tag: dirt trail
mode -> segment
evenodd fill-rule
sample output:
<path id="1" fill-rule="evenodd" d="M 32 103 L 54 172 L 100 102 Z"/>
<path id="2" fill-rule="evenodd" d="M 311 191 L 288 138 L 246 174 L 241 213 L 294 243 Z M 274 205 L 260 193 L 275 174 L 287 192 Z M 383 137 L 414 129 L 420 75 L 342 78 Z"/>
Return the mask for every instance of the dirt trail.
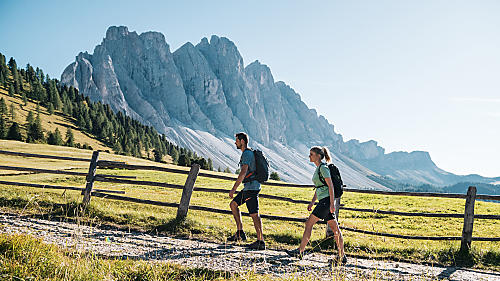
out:
<path id="1" fill-rule="evenodd" d="M 500 273 L 453 267 L 438 267 L 400 262 L 384 261 L 355 258 L 350 258 L 346 267 L 332 269 L 328 262 L 328 256 L 318 253 L 308 255 L 302 260 L 291 258 L 284 252 L 279 250 L 251 251 L 242 246 L 214 243 L 152 235 L 136 232 L 129 232 L 99 227 L 84 226 L 71 223 L 51 221 L 5 214 L 0 214 L 0 233 L 23 233 L 42 238 L 46 242 L 81 251 L 90 251 L 104 256 L 122 258 L 126 257 L 147 260 L 166 261 L 183 265 L 189 267 L 201 267 L 225 271 L 242 272 L 250 270 L 264 274 L 269 274 L 279 277 L 289 277 L 298 275 L 315 277 L 320 280 L 332 280 L 332 276 L 345 276 L 345 280 L 355 280 L 377 276 L 377 280 L 500 280 Z"/>

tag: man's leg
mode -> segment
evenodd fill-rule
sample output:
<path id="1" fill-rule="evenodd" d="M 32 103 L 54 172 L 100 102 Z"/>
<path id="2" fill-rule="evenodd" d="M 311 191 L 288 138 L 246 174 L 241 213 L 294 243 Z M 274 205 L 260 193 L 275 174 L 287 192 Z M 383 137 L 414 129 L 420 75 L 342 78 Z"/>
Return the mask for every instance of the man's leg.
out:
<path id="1" fill-rule="evenodd" d="M 338 222 L 339 211 L 340 207 L 340 197 L 336 198 L 335 199 L 335 216 Z M 334 235 L 334 233 L 330 226 L 327 223 L 326 230 L 326 237 L 330 237 Z"/>
<path id="2" fill-rule="evenodd" d="M 263 237 L 262 226 L 262 221 L 260 216 L 259 213 L 253 213 L 255 214 L 250 214 L 251 218 L 252 218 L 253 222 L 256 232 L 257 236 L 257 240 L 262 241 L 264 241 Z"/>
<path id="3" fill-rule="evenodd" d="M 232 202 L 231 200 L 230 206 L 238 231 L 242 230 L 243 229 L 242 224 L 241 213 L 239 209 L 238 204 L 233 200 Z"/>
<path id="4" fill-rule="evenodd" d="M 331 219 L 326 223 L 330 226 L 334 233 L 334 238 L 336 242 L 337 247 L 339 252 L 339 256 L 341 259 L 344 255 L 344 246 L 343 237 L 337 222 L 335 219 Z"/>

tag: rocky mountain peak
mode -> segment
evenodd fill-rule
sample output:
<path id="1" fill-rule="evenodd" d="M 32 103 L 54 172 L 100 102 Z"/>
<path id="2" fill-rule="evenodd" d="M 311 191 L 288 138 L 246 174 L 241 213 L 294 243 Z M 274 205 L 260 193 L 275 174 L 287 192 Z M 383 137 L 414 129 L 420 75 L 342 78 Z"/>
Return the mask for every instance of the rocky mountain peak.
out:
<path id="1" fill-rule="evenodd" d="M 355 140 L 344 142 L 342 136 L 334 132 L 334 126 L 314 109 L 308 107 L 294 89 L 282 81 L 275 82 L 270 68 L 257 60 L 245 67 L 242 57 L 234 43 L 227 38 L 214 35 L 209 40 L 205 37 L 195 46 L 188 42 L 172 53 L 164 35 L 158 32 L 146 32 L 139 35 L 124 26 L 110 26 L 102 43 L 95 48 L 93 54 L 79 53 L 74 62 L 65 69 L 61 76 L 61 83 L 75 87 L 93 100 L 110 104 L 112 110 L 121 111 L 146 124 L 154 126 L 160 133 L 164 133 L 170 140 L 198 152 L 202 156 L 212 158 L 215 166 L 236 168 L 235 160 L 238 156 L 234 148 L 233 140 L 235 132 L 244 131 L 250 135 L 250 143 L 266 152 L 271 162 L 272 169 L 277 170 L 284 179 L 301 182 L 308 181 L 313 168 L 307 160 L 309 146 L 320 145 L 329 147 L 334 154 L 334 162 L 340 166 L 346 183 L 358 187 L 372 186 L 378 188 L 384 188 L 366 176 L 377 174 L 399 180 L 442 184 L 457 179 L 451 175 L 437 168 L 427 152 L 418 151 L 410 153 L 400 152 L 385 154 L 385 150 L 374 141 L 362 142 Z"/>
<path id="2" fill-rule="evenodd" d="M 125 26 L 110 26 L 107 30 L 105 39 L 108 40 L 116 40 L 129 34 L 128 28 Z"/>

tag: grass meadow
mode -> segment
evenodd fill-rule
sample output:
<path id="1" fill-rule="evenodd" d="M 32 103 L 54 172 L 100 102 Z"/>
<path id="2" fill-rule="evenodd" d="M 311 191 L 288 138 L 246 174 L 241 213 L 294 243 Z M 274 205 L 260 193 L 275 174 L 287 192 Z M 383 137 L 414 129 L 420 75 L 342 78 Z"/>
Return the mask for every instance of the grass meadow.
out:
<path id="1" fill-rule="evenodd" d="M 222 242 L 236 229 L 231 215 L 189 210 L 187 221 L 179 223 L 175 220 L 176 208 L 162 207 L 98 198 L 92 198 L 85 220 L 89 223 L 98 223 L 114 225 L 123 228 L 166 233 L 173 236 L 189 237 Z M 500 269 L 500 243 L 473 241 L 471 255 L 463 258 L 459 253 L 460 241 L 422 241 L 380 237 L 343 231 L 347 255 L 353 256 L 377 258 L 448 265 L 458 264 L 484 268 Z M 18 213 L 68 220 L 73 219 L 82 199 L 80 192 L 0 185 L 0 212 Z M 463 219 L 453 218 L 430 218 L 395 216 L 340 210 L 339 221 L 341 225 L 367 230 L 408 235 L 443 236 L 461 236 Z M 341 202 L 350 207 L 411 212 L 463 213 L 465 199 L 429 198 L 364 194 L 345 192 Z M 296 248 L 303 233 L 304 223 L 275 221 L 263 219 L 263 229 L 268 245 L 274 248 Z M 125 191 L 127 196 L 167 202 L 179 202 L 182 190 L 164 188 L 97 182 L 93 187 Z M 90 158 L 92 151 L 65 147 L 0 140 L 0 150 Z M 1 165 L 55 169 L 70 169 L 74 171 L 88 172 L 88 163 L 0 155 Z M 84 177 L 43 174 L 30 174 L 12 171 L 0 171 L 0 180 L 85 187 Z M 183 185 L 187 175 L 150 171 L 137 171 L 113 169 L 98 169 L 97 173 L 136 176 L 138 180 L 156 181 Z M 297 217 L 307 217 L 309 213 L 305 205 L 260 198 L 261 214 Z M 194 191 L 190 204 L 223 209 L 228 209 L 230 200 L 227 194 Z M 314 191 L 310 189 L 286 187 L 263 186 L 261 193 L 284 196 L 297 199 L 310 200 Z M 333 241 L 325 239 L 325 225 L 318 225 L 314 227 L 309 249 L 334 254 Z M 478 237 L 498 236 L 500 225 L 499 221 L 475 219 L 473 236 Z M 142 159 L 105 153 L 100 153 L 100 159 L 124 161 L 130 164 L 145 164 L 171 166 Z M 195 186 L 231 189 L 233 182 L 225 180 L 198 177 Z M 500 204 L 491 202 L 476 201 L 475 214 L 500 214 Z M 250 217 L 243 217 L 244 230 L 255 240 L 255 233 Z"/>

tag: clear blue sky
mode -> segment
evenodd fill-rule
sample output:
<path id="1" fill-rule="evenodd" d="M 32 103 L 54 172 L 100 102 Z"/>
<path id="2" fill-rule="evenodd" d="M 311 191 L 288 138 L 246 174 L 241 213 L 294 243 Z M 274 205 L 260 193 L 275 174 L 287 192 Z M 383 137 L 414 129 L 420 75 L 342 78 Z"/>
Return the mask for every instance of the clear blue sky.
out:
<path id="1" fill-rule="evenodd" d="M 500 1 L 399 1 L 245 1 L 156 1 L 87 1 L 77 4 L 73 1 L 24 1 L 2 0 L 0 4 L 0 52 L 16 58 L 19 65 L 31 64 L 42 68 L 53 77 L 59 77 L 63 70 L 81 50 L 93 52 L 94 46 L 100 43 L 109 25 L 124 25 L 139 33 L 150 30 L 163 32 L 173 51 L 188 41 L 196 44 L 202 38 L 214 34 L 227 37 L 236 43 L 247 65 L 256 59 L 270 66 L 276 80 L 282 80 L 291 85 L 302 97 L 305 102 L 327 118 L 346 139 L 375 140 L 388 151 L 428 150 L 439 167 L 458 174 L 478 173 L 487 176 L 500 176 Z"/>

